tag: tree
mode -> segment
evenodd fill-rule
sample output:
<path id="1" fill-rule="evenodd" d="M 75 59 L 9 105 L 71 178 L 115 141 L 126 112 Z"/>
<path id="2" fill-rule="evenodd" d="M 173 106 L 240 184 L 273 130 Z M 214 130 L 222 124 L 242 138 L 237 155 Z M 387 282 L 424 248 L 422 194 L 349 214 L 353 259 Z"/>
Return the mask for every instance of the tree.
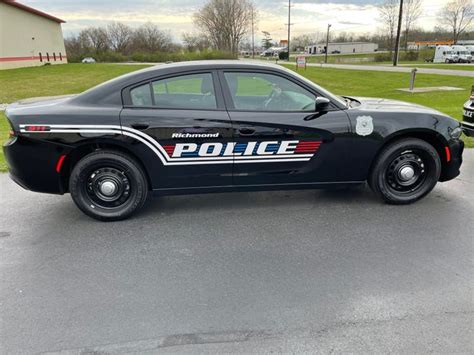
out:
<path id="1" fill-rule="evenodd" d="M 271 46 L 272 48 L 273 42 L 272 44 L 273 39 L 271 37 L 270 33 L 267 31 L 262 31 L 262 33 L 264 36 L 264 38 L 262 40 L 262 46 L 265 50 L 270 48 Z"/>
<path id="2" fill-rule="evenodd" d="M 453 0 L 445 5 L 439 14 L 439 18 L 440 22 L 451 30 L 454 41 L 457 42 L 461 35 L 469 29 L 473 21 L 474 17 L 474 8 L 472 0 Z"/>
<path id="3" fill-rule="evenodd" d="M 313 34 L 305 34 L 294 37 L 293 37 L 291 41 L 292 45 L 292 50 L 301 50 L 310 45 L 319 43 L 322 39 L 323 35 L 320 33 L 315 33 Z"/>
<path id="4" fill-rule="evenodd" d="M 111 22 L 107 27 L 107 31 L 110 47 L 115 51 L 121 53 L 125 53 L 130 44 L 130 41 L 132 37 L 133 31 L 128 25 L 118 22 Z"/>
<path id="5" fill-rule="evenodd" d="M 82 33 L 80 35 L 84 36 L 89 41 L 93 51 L 98 54 L 105 52 L 109 49 L 108 43 L 109 43 L 107 31 L 101 27 L 90 27 L 80 32 Z"/>
<path id="6" fill-rule="evenodd" d="M 154 24 L 149 22 L 139 27 L 134 33 L 132 41 L 133 41 L 133 50 L 148 53 L 153 53 L 159 51 L 166 51 L 170 50 L 172 46 L 172 42 L 171 38 L 168 33 L 162 31 Z"/>
<path id="7" fill-rule="evenodd" d="M 404 29 L 405 49 L 409 48 L 408 47 L 409 36 L 410 32 L 415 24 L 418 20 L 422 13 L 422 0 L 405 0 L 403 14 L 404 12 L 404 19 L 403 23 Z"/>
<path id="8" fill-rule="evenodd" d="M 208 0 L 210 1 L 194 14 L 195 23 L 209 38 L 216 49 L 230 52 L 236 54 L 239 48 L 239 44 L 244 36 L 249 30 L 251 26 L 253 4 L 248 0 Z"/>
<path id="9" fill-rule="evenodd" d="M 385 32 L 386 30 L 387 45 L 391 53 L 393 50 L 395 40 L 396 30 L 398 22 L 399 3 L 398 0 L 387 0 L 379 6 L 380 19 Z"/>
<path id="10" fill-rule="evenodd" d="M 185 48 L 189 51 L 201 51 L 209 49 L 211 45 L 209 40 L 205 35 L 201 34 L 184 33 L 182 36 L 183 43 Z"/>

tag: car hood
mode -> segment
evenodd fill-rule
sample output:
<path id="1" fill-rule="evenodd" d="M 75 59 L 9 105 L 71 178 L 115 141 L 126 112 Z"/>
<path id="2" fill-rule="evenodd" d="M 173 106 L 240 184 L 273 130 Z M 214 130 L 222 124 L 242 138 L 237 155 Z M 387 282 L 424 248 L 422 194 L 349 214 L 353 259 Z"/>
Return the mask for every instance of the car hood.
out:
<path id="1" fill-rule="evenodd" d="M 350 98 L 360 102 L 360 105 L 353 107 L 353 109 L 367 111 L 394 112 L 398 112 L 420 113 L 436 115 L 447 116 L 446 115 L 438 111 L 428 107 L 411 103 L 396 100 L 392 100 L 379 98 L 353 97 Z"/>

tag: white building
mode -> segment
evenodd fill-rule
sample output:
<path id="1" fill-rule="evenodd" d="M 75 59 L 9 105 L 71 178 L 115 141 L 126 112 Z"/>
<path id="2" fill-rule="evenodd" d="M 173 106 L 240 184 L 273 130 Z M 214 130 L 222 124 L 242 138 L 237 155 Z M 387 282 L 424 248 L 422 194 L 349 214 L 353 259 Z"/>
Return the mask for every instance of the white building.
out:
<path id="1" fill-rule="evenodd" d="M 63 64 L 67 63 L 67 59 L 61 26 L 65 21 L 17 2 L 0 0 L 0 69 L 6 69 L 31 66 L 40 66 L 46 63 L 55 64 Z"/>
<path id="2" fill-rule="evenodd" d="M 369 53 L 374 52 L 378 50 L 378 44 L 374 43 L 362 42 L 345 42 L 341 43 L 329 43 L 329 47 L 328 54 L 338 54 L 365 53 Z M 325 53 L 326 43 L 322 43 L 320 44 L 316 44 L 305 47 L 305 52 L 309 54 L 318 54 Z"/>

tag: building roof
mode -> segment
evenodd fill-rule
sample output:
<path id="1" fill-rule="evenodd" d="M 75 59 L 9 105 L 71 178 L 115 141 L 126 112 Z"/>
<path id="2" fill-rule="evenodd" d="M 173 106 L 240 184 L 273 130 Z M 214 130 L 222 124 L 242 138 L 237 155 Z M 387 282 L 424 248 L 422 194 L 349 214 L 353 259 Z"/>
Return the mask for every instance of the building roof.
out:
<path id="1" fill-rule="evenodd" d="M 30 7 L 13 0 L 0 0 L 3 3 L 17 8 L 25 11 L 48 19 L 54 21 L 58 23 L 65 23 L 65 21 L 63 20 L 43 12 Z"/>

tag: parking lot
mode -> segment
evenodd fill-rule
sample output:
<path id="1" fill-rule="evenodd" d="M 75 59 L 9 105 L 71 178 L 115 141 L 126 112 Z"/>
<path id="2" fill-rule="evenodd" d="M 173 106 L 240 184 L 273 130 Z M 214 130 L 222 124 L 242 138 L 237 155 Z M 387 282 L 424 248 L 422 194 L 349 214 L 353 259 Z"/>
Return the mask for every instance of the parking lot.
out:
<path id="1" fill-rule="evenodd" d="M 22 190 L 4 174 L 0 175 L 1 194 L 0 233 L 0 297 L 1 327 L 0 353 L 47 352 L 85 353 L 138 352 L 303 352 L 468 352 L 473 352 L 472 306 L 474 203 L 474 151 L 468 149 L 462 176 L 452 182 L 441 184 L 424 200 L 414 205 L 400 207 L 384 205 L 364 187 L 353 190 L 240 193 L 155 198 L 135 219 L 114 223 L 101 223 L 85 217 L 73 204 L 69 196 L 41 195 Z"/>

